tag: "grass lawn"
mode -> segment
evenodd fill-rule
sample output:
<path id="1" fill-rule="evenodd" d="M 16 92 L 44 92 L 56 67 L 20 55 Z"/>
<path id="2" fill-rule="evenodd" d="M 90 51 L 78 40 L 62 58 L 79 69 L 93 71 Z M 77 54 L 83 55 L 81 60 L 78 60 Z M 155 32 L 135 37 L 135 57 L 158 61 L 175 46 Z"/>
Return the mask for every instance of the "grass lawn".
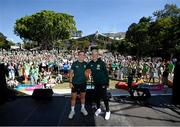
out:
<path id="1" fill-rule="evenodd" d="M 52 88 L 54 89 L 69 89 L 69 83 L 68 82 L 64 82 L 64 83 L 56 85 L 56 86 Z M 115 89 L 115 84 L 119 81 L 114 80 L 110 80 L 110 82 L 109 86 L 110 84 L 109 88 L 111 89 Z"/>
<path id="2" fill-rule="evenodd" d="M 58 84 L 52 88 L 55 89 L 69 89 L 69 82 L 65 82 L 61 84 Z M 115 89 L 115 85 L 119 82 L 118 80 L 110 79 L 109 89 Z M 158 84 L 158 80 L 156 78 L 155 82 L 156 83 L 154 83 L 151 81 L 150 83 L 152 84 Z M 126 79 L 122 82 L 127 82 L 127 79 Z M 133 80 L 136 81 L 136 79 Z"/>

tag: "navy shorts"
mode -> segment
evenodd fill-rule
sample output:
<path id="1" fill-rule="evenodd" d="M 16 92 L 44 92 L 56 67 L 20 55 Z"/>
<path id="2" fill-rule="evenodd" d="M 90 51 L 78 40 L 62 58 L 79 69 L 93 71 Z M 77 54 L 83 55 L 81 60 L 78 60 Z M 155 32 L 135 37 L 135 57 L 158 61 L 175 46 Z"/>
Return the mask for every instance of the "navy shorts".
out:
<path id="1" fill-rule="evenodd" d="M 73 88 L 71 90 L 72 94 L 73 93 L 79 92 L 77 93 L 81 92 L 80 93 L 82 92 L 86 92 L 86 83 L 82 84 L 73 84 Z"/>

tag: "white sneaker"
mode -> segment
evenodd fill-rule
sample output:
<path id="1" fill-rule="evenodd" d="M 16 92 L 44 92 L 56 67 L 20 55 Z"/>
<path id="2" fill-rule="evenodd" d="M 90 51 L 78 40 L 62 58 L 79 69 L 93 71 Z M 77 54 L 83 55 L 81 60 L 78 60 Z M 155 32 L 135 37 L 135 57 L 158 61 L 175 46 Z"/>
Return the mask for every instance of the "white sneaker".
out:
<path id="1" fill-rule="evenodd" d="M 96 104 L 92 104 L 92 109 L 96 109 L 97 108 Z"/>
<path id="2" fill-rule="evenodd" d="M 110 111 L 108 112 L 106 112 L 105 117 L 106 120 L 109 120 L 110 118 L 110 113 L 111 115 Z"/>
<path id="3" fill-rule="evenodd" d="M 101 113 L 101 109 L 99 108 L 98 108 L 95 113 L 96 117 L 97 116 Z"/>
<path id="4" fill-rule="evenodd" d="M 85 108 L 81 108 L 81 111 L 85 117 L 86 115 L 87 117 L 88 113 Z"/>
<path id="5" fill-rule="evenodd" d="M 75 111 L 71 111 L 69 114 L 68 118 L 71 119 L 72 119 L 75 114 Z"/>

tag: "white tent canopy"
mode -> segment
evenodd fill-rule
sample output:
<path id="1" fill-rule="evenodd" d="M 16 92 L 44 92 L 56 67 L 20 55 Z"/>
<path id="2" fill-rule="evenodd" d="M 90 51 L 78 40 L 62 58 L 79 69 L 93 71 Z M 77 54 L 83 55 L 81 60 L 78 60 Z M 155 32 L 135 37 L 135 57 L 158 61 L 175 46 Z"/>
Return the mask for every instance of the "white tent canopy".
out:
<path id="1" fill-rule="evenodd" d="M 20 47 L 18 46 L 12 46 L 9 48 L 14 49 L 20 49 Z"/>

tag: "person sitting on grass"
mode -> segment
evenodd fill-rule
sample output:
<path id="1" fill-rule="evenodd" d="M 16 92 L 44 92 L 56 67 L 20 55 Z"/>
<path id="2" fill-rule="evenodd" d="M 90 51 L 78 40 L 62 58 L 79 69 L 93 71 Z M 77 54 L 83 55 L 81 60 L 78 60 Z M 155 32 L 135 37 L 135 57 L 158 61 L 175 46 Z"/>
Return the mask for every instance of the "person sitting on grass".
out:
<path id="1" fill-rule="evenodd" d="M 59 73 L 56 78 L 56 83 L 58 84 L 63 83 L 63 78 L 61 74 Z"/>
<path id="2" fill-rule="evenodd" d="M 15 79 L 10 79 L 7 81 L 7 85 L 12 88 L 16 88 L 14 87 L 18 86 L 19 82 Z"/>
<path id="3" fill-rule="evenodd" d="M 56 81 L 55 78 L 53 78 L 52 74 L 49 78 L 49 79 L 46 85 L 47 88 L 52 88 L 56 85 Z"/>
<path id="4" fill-rule="evenodd" d="M 136 81 L 136 83 L 141 84 L 145 83 L 143 82 L 145 81 L 141 78 L 137 78 Z"/>
<path id="5" fill-rule="evenodd" d="M 141 75 L 137 75 L 136 83 L 140 84 L 144 83 L 144 80 L 143 80 Z"/>
<path id="6" fill-rule="evenodd" d="M 43 69 L 42 68 L 41 78 L 41 82 L 44 86 L 45 89 L 47 86 L 48 81 L 50 77 L 49 73 L 47 72 Z"/>

